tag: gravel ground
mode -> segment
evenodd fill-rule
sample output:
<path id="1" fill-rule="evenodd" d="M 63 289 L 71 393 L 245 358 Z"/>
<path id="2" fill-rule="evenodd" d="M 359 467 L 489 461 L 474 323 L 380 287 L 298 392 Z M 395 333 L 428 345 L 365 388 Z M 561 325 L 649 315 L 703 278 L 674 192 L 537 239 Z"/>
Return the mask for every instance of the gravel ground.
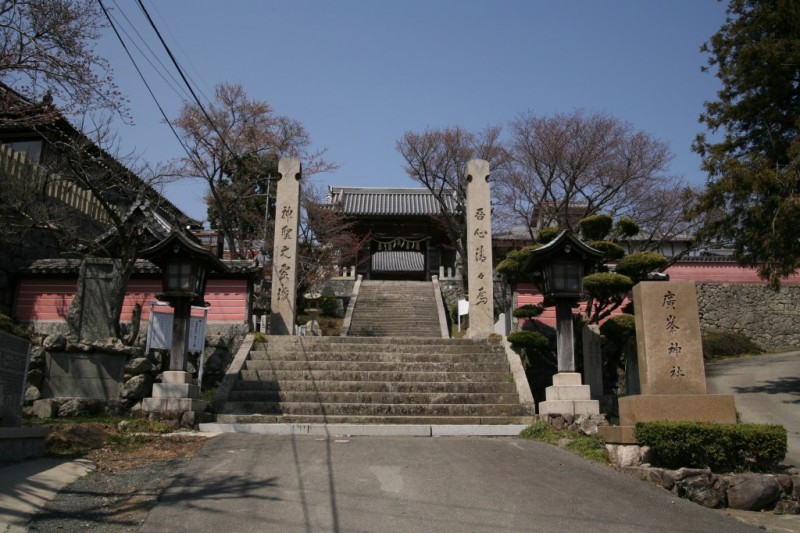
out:
<path id="1" fill-rule="evenodd" d="M 172 458 L 141 466 L 112 471 L 94 471 L 62 489 L 46 507 L 32 518 L 28 525 L 28 531 L 46 533 L 53 532 L 66 533 L 96 531 L 107 533 L 133 532 L 137 531 L 169 482 L 169 476 L 191 459 L 187 458 Z"/>

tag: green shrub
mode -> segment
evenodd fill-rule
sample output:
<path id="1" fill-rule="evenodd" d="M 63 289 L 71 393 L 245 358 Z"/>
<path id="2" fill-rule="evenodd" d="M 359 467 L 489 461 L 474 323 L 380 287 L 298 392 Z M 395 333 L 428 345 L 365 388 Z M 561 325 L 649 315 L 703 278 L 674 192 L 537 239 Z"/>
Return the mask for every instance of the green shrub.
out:
<path id="1" fill-rule="evenodd" d="M 668 265 L 668 259 L 661 254 L 654 252 L 635 252 L 622 258 L 618 263 L 614 272 L 628 276 L 636 282 L 643 280 L 651 272 L 657 271 L 662 269 Z"/>
<path id="2" fill-rule="evenodd" d="M 23 338 L 30 339 L 31 331 L 21 326 L 12 318 L 0 312 L 0 330 Z"/>
<path id="3" fill-rule="evenodd" d="M 625 250 L 617 244 L 610 241 L 600 240 L 597 240 L 586 243 L 591 247 L 604 253 L 605 260 L 618 260 L 625 256 Z"/>
<path id="4" fill-rule="evenodd" d="M 705 360 L 712 360 L 721 357 L 726 357 L 747 354 L 757 354 L 763 351 L 760 347 L 747 337 L 739 333 L 732 332 L 710 331 L 704 331 L 702 334 L 702 341 L 703 355 Z"/>
<path id="5" fill-rule="evenodd" d="M 523 330 L 510 333 L 507 338 L 511 344 L 523 347 L 527 349 L 545 349 L 550 347 L 550 342 L 545 335 L 534 331 Z"/>
<path id="6" fill-rule="evenodd" d="M 603 239 L 607 236 L 611 229 L 613 224 L 613 220 L 611 216 L 599 214 L 589 216 L 580 220 L 578 225 L 580 234 L 585 241 L 598 241 Z"/>
<path id="7" fill-rule="evenodd" d="M 528 319 L 536 317 L 542 314 L 544 310 L 542 306 L 530 304 L 526 304 L 515 309 L 512 313 L 513 317 L 518 318 L 524 318 Z"/>
<path id="8" fill-rule="evenodd" d="M 255 332 L 253 333 L 254 339 L 254 343 L 265 343 L 267 342 L 269 337 L 268 336 L 265 332 Z"/>
<path id="9" fill-rule="evenodd" d="M 640 230 L 639 224 L 632 219 L 628 217 L 621 217 L 618 221 L 615 227 L 616 233 L 621 237 L 632 237 L 638 234 Z"/>
<path id="10" fill-rule="evenodd" d="M 634 284 L 630 277 L 617 273 L 597 273 L 588 275 L 583 278 L 583 283 L 585 291 L 593 297 L 602 300 L 606 300 L 616 296 L 620 296 L 620 301 L 631 290 Z"/>
<path id="11" fill-rule="evenodd" d="M 321 311 L 322 316 L 332 317 L 336 316 L 338 306 L 337 305 L 337 300 L 336 296 L 332 295 L 326 295 L 321 298 L 319 306 Z"/>
<path id="12" fill-rule="evenodd" d="M 614 317 L 608 320 L 600 326 L 600 333 L 608 340 L 619 346 L 623 346 L 629 337 L 635 336 L 635 318 L 633 315 L 623 314 Z"/>
<path id="13" fill-rule="evenodd" d="M 654 456 L 653 465 L 673 469 L 684 467 L 699 468 L 709 468 L 714 472 L 747 471 L 771 471 L 784 459 L 787 449 L 787 433 L 785 427 L 778 425 L 754 424 L 716 424 L 688 422 L 660 421 L 656 422 L 637 423 L 635 429 L 635 437 L 640 444 L 650 447 Z"/>
<path id="14" fill-rule="evenodd" d="M 536 237 L 536 241 L 540 244 L 544 245 L 555 239 L 563 230 L 559 227 L 549 227 L 541 230 Z"/>

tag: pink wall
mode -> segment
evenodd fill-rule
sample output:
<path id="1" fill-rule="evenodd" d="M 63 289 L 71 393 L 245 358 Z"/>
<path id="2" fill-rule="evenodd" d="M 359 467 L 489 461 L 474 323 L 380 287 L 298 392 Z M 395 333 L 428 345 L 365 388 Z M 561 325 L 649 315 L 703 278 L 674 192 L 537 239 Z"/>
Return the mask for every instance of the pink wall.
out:
<path id="1" fill-rule="evenodd" d="M 16 317 L 20 322 L 43 321 L 62 321 L 66 319 L 69 306 L 75 294 L 77 281 L 70 279 L 27 279 L 20 282 L 16 310 Z M 209 323 L 224 322 L 245 323 L 247 319 L 247 280 L 231 279 L 208 280 L 205 300 L 211 304 L 209 311 Z M 123 303 L 122 322 L 130 321 L 134 305 L 138 303 L 142 306 L 142 320 L 149 320 L 151 301 L 155 300 L 155 294 L 161 291 L 161 280 L 136 279 L 129 282 L 126 297 Z"/>

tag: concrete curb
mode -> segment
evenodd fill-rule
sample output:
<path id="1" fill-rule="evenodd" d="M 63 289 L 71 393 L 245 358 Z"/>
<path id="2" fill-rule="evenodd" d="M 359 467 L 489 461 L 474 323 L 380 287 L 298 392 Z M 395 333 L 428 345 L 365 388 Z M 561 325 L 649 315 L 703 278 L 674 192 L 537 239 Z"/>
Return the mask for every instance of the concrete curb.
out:
<path id="1" fill-rule="evenodd" d="M 250 333 L 246 337 L 239 349 L 228 369 L 218 389 L 214 402 L 214 406 L 217 410 L 221 409 L 229 398 L 239 374 L 239 373 L 251 350 L 255 340 L 254 334 Z"/>
<path id="2" fill-rule="evenodd" d="M 27 531 L 25 525 L 33 514 L 54 498 L 58 491 L 94 469 L 94 464 L 90 461 L 81 459 L 70 461 L 51 459 L 39 459 L 0 467 L 0 531 Z"/>
<path id="3" fill-rule="evenodd" d="M 346 310 L 341 332 L 340 336 L 344 337 L 348 336 L 351 325 L 352 317 L 358 298 L 363 277 L 362 275 L 358 275 L 354 284 L 347 310 Z"/>
<path id="4" fill-rule="evenodd" d="M 528 426 L 524 424 L 492 425 L 463 425 L 385 424 L 364 425 L 352 424 L 261 424 L 257 423 L 251 424 L 244 423 L 238 424 L 210 423 L 200 424 L 200 432 L 217 434 L 235 432 L 268 435 L 301 435 L 324 436 L 407 436 L 428 437 L 451 436 L 516 436 Z"/>
<path id="5" fill-rule="evenodd" d="M 447 322 L 438 276 L 432 276 L 432 281 L 436 303 L 438 316 L 439 320 L 441 337 L 444 339 L 450 339 L 450 333 L 448 329 Z"/>

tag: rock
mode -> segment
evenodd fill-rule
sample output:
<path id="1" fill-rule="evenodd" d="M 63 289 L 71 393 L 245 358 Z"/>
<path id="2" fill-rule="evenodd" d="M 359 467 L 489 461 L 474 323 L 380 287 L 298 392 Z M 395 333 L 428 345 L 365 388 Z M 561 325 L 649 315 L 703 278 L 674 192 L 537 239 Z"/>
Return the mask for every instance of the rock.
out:
<path id="1" fill-rule="evenodd" d="M 33 385 L 28 385 L 25 391 L 25 403 L 29 403 L 41 399 L 41 392 L 39 388 Z"/>
<path id="2" fill-rule="evenodd" d="M 42 383 L 44 373 L 42 369 L 38 368 L 29 370 L 27 377 L 27 381 L 28 385 L 31 385 L 35 387 L 40 388 Z"/>
<path id="3" fill-rule="evenodd" d="M 120 389 L 119 396 L 127 400 L 137 400 L 150 395 L 152 390 L 153 378 L 147 374 L 140 374 L 125 382 Z"/>
<path id="4" fill-rule="evenodd" d="M 759 511 L 768 507 L 775 503 L 780 496 L 781 488 L 774 476 L 758 474 L 735 474 L 729 477 L 727 493 L 728 506 L 735 509 L 754 511 Z"/>
<path id="5" fill-rule="evenodd" d="M 29 365 L 29 369 L 43 369 L 45 366 L 45 351 L 43 347 L 39 346 L 36 346 L 31 349 L 31 353 Z"/>
<path id="6" fill-rule="evenodd" d="M 104 353 L 126 355 L 138 355 L 142 353 L 141 349 L 135 346 L 130 346 L 126 345 L 119 339 L 115 337 L 109 337 L 94 341 L 91 345 L 94 350 Z"/>
<path id="7" fill-rule="evenodd" d="M 609 454 L 609 458 L 611 462 L 619 467 L 631 467 L 640 466 L 641 464 L 640 446 L 636 445 L 614 444 L 606 444 L 606 448 Z"/>
<path id="8" fill-rule="evenodd" d="M 792 475 L 791 478 L 793 483 L 793 487 L 792 494 L 793 498 L 800 501 L 800 475 Z"/>
<path id="9" fill-rule="evenodd" d="M 713 508 L 720 508 L 725 507 L 726 501 L 726 484 L 724 479 L 712 473 L 707 469 L 694 469 L 682 468 L 675 473 L 675 487 L 679 496 L 683 497 L 706 507 Z"/>
<path id="10" fill-rule="evenodd" d="M 59 407 L 59 402 L 56 400 L 51 398 L 49 399 L 42 399 L 34 401 L 31 407 L 31 415 L 39 418 L 53 418 L 57 416 Z"/>
<path id="11" fill-rule="evenodd" d="M 575 419 L 574 415 L 568 414 L 564 414 L 563 417 L 565 425 L 571 425 Z"/>
<path id="12" fill-rule="evenodd" d="M 95 414 L 101 412 L 103 409 L 103 402 L 99 400 L 87 399 L 70 399 L 60 405 L 58 411 L 58 416 L 63 418 L 83 416 Z"/>
<path id="13" fill-rule="evenodd" d="M 776 505 L 774 511 L 772 511 L 776 514 L 787 515 L 800 515 L 800 502 L 793 500 L 780 500 Z"/>
<path id="14" fill-rule="evenodd" d="M 143 357 L 138 358 L 134 358 L 128 361 L 127 362 L 124 370 L 125 374 L 133 375 L 133 376 L 137 375 L 151 372 L 153 369 L 153 365 L 151 361 Z"/>
<path id="15" fill-rule="evenodd" d="M 562 430 L 565 426 L 565 422 L 564 418 L 560 415 L 548 415 L 549 417 L 548 422 L 551 427 L 556 430 Z"/>
<path id="16" fill-rule="evenodd" d="M 787 474 L 774 474 L 774 476 L 778 482 L 781 488 L 782 493 L 788 497 L 792 497 L 793 488 L 793 484 L 792 477 Z"/>
<path id="17" fill-rule="evenodd" d="M 46 337 L 43 342 L 43 349 L 47 351 L 65 351 L 67 346 L 67 340 L 65 336 L 60 334 L 51 334 Z"/>

